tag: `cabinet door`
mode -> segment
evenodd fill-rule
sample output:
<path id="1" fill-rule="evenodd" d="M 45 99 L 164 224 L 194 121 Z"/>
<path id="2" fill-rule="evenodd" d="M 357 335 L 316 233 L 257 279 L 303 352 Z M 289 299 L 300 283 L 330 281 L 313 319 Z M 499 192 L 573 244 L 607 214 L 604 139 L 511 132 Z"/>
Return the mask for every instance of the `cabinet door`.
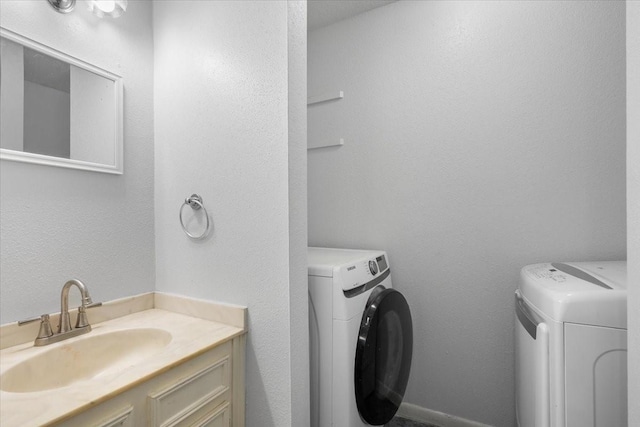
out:
<path id="1" fill-rule="evenodd" d="M 169 384 L 160 390 L 149 395 L 148 403 L 151 425 L 155 427 L 190 426 L 196 421 L 212 411 L 226 401 L 230 401 L 231 379 L 231 345 L 228 343 L 216 349 L 212 355 L 213 362 L 184 378 Z"/>
<path id="2" fill-rule="evenodd" d="M 585 426 L 604 427 L 627 427 L 627 330 L 619 329 L 573 324 L 565 324 L 566 404 L 567 427 L 581 427 Z"/>

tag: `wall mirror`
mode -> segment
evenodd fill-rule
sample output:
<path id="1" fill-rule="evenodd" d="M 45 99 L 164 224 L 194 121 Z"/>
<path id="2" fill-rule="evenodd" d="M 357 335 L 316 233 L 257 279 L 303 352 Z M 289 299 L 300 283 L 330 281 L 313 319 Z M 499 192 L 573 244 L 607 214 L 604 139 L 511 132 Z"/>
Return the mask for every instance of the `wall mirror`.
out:
<path id="1" fill-rule="evenodd" d="M 118 174 L 123 174 L 123 87 L 121 77 L 0 27 L 0 159 Z"/>

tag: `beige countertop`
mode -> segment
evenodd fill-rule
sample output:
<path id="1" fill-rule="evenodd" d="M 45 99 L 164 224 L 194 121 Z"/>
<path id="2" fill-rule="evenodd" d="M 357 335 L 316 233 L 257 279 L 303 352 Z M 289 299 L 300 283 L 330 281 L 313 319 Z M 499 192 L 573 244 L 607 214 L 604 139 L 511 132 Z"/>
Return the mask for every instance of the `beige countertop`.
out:
<path id="1" fill-rule="evenodd" d="M 223 317 L 241 320 L 222 323 L 193 316 L 216 318 L 218 314 L 211 314 L 219 305 L 191 299 L 163 294 L 152 295 L 155 308 L 145 309 L 97 323 L 92 323 L 92 331 L 86 334 L 43 347 L 34 347 L 32 341 L 11 346 L 0 350 L 0 423 L 3 427 L 20 426 L 37 426 L 49 424 L 91 408 L 99 404 L 216 346 L 246 332 L 246 308 L 222 306 Z M 3 374 L 21 362 L 44 352 L 63 347 L 90 336 L 94 337 L 119 331 L 144 328 L 164 330 L 171 335 L 171 340 L 163 347 L 121 369 L 102 372 L 90 378 L 78 380 L 70 385 L 47 390 L 17 393 L 4 391 L 1 383 Z M 2 327 L 10 332 L 16 328 L 12 324 Z M 187 311 L 189 315 L 177 313 L 173 311 Z M 168 311 L 178 307 L 182 309 Z"/>

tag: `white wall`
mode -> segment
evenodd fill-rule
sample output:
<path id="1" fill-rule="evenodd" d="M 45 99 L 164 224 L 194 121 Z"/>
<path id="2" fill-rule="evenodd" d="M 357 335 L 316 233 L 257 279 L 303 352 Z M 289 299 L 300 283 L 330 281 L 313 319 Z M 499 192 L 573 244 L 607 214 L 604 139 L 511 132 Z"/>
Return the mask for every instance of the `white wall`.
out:
<path id="1" fill-rule="evenodd" d="M 299 58 L 289 58 L 289 47 L 294 52 L 307 48 L 304 44 L 288 47 L 289 32 L 297 29 L 294 13 L 302 20 L 301 5 L 290 5 L 286 2 L 239 1 L 163 1 L 154 3 L 155 83 L 155 153 L 156 267 L 157 289 L 161 291 L 245 305 L 249 308 L 249 332 L 247 346 L 247 426 L 274 426 L 299 425 L 298 420 L 308 420 L 308 405 L 306 332 L 300 325 L 306 322 L 306 259 L 302 258 L 306 245 L 306 211 L 299 210 L 300 200 L 304 203 L 304 174 L 301 153 L 306 145 L 303 123 L 289 123 L 289 105 L 304 105 L 304 72 Z M 183 233 L 178 220 L 178 212 L 185 198 L 193 193 L 200 194 L 213 222 L 212 234 L 203 241 L 192 241 Z M 291 372 L 296 365 L 303 368 L 303 372 Z M 194 220 L 192 232 L 199 232 Z M 185 219 L 193 214 L 186 208 Z"/>
<path id="2" fill-rule="evenodd" d="M 96 18 L 80 2 L 73 13 L 66 15 L 56 13 L 46 1 L 2 0 L 0 4 L 0 25 L 8 29 L 123 76 L 125 84 L 124 112 L 124 175 L 120 176 L 5 161 L 0 163 L 0 324 L 59 310 L 60 290 L 66 280 L 76 277 L 85 282 L 97 302 L 154 290 L 153 179 L 153 78 L 151 12 L 151 2 L 130 2 L 127 13 L 116 20 Z"/>
<path id="3" fill-rule="evenodd" d="M 628 274 L 629 278 L 628 299 L 628 341 L 629 346 L 628 369 L 628 384 L 629 390 L 628 401 L 629 415 L 628 426 L 640 426 L 640 358 L 640 2 L 626 1 L 627 13 L 626 27 L 627 35 L 627 194 L 628 220 Z"/>
<path id="4" fill-rule="evenodd" d="M 400 1 L 309 33 L 309 95 L 343 89 L 345 99 L 309 107 L 309 138 L 344 137 L 345 146 L 308 151 L 309 245 L 387 249 L 389 253 L 395 287 L 406 295 L 412 310 L 414 325 L 414 358 L 406 402 L 496 426 L 514 426 L 514 295 L 521 266 L 537 262 L 625 258 L 625 49 L 624 2 L 442 2 Z"/>

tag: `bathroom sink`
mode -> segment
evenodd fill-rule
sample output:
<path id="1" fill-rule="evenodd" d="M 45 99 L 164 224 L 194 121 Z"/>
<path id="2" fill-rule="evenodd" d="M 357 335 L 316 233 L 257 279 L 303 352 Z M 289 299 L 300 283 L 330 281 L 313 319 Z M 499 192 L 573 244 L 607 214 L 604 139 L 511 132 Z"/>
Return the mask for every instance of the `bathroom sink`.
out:
<path id="1" fill-rule="evenodd" d="M 102 334 L 90 334 L 82 336 L 38 353 L 22 361 L 9 369 L 0 376 L 0 389 L 7 392 L 20 393 L 43 391 L 68 386 L 79 381 L 104 377 L 111 374 L 122 372 L 127 368 L 135 365 L 163 349 L 172 339 L 171 334 L 164 330 L 152 328 L 118 330 Z"/>

